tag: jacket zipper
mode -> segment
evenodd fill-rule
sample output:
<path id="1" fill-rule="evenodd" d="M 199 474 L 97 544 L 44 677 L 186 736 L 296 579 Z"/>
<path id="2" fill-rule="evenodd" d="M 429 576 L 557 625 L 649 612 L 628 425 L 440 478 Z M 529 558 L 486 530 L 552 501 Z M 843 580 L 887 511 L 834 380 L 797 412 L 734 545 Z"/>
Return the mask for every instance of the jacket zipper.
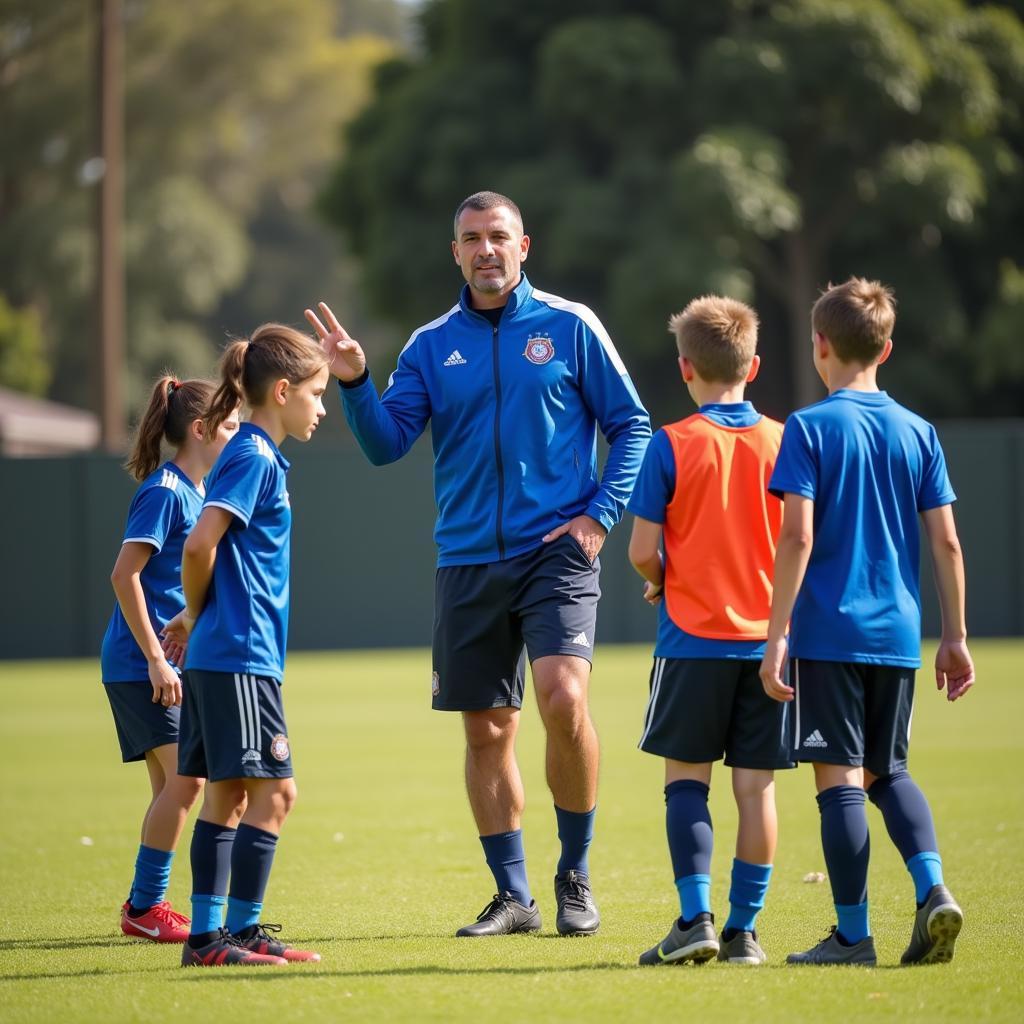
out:
<path id="1" fill-rule="evenodd" d="M 505 548 L 502 534 L 503 500 L 504 483 L 503 478 L 503 464 L 500 439 L 500 421 L 502 401 L 501 385 L 499 365 L 498 330 L 497 325 L 492 325 L 492 343 L 493 371 L 495 394 L 494 443 L 497 476 L 498 493 L 496 523 L 495 528 L 498 553 L 498 561 L 503 560 Z"/>

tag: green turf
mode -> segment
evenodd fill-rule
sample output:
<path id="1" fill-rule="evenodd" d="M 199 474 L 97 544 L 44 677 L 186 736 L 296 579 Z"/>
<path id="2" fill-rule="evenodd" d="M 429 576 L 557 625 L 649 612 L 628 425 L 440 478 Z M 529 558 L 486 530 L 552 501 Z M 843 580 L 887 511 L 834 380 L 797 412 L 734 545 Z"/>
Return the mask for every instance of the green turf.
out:
<path id="1" fill-rule="evenodd" d="M 451 936 L 484 905 L 492 890 L 462 789 L 459 717 L 431 713 L 429 657 L 421 651 L 292 656 L 286 698 L 300 797 L 279 849 L 265 919 L 285 923 L 285 937 L 321 950 L 322 964 L 260 971 L 181 971 L 176 947 L 158 947 L 122 938 L 115 922 L 128 885 L 147 788 L 142 766 L 119 764 L 112 722 L 93 662 L 0 664 L 0 745 L 7 768 L 0 843 L 0 1020 L 187 1020 L 365 1020 L 718 1020 L 722 1021 L 889 1020 L 1019 1019 L 1023 999 L 1021 909 L 1024 806 L 1021 783 L 1024 642 L 975 643 L 980 683 L 966 699 L 951 707 L 922 675 L 914 723 L 912 769 L 933 802 L 948 879 L 967 914 L 953 965 L 910 969 L 895 967 L 909 934 L 913 904 L 911 883 L 872 808 L 871 916 L 881 964 L 878 969 L 787 969 L 784 955 L 816 942 L 832 919 L 828 885 L 804 883 L 806 873 L 823 870 L 810 771 L 784 772 L 778 788 L 781 826 L 776 872 L 759 928 L 770 965 L 759 970 L 718 965 L 637 969 L 636 955 L 664 934 L 678 909 L 664 839 L 660 763 L 634 749 L 645 705 L 649 652 L 641 647 L 600 649 L 591 700 L 604 747 L 597 838 L 590 858 L 604 924 L 597 937 L 567 940 L 554 937 L 551 879 L 557 854 L 553 814 L 543 778 L 542 731 L 531 698 L 518 743 L 528 800 L 524 824 L 530 876 L 546 922 L 542 935 L 471 941 Z M 710 799 L 719 837 L 713 865 L 713 901 L 723 920 L 735 818 L 724 770 L 718 768 Z M 187 912 L 189 828 L 172 879 L 171 898 Z"/>

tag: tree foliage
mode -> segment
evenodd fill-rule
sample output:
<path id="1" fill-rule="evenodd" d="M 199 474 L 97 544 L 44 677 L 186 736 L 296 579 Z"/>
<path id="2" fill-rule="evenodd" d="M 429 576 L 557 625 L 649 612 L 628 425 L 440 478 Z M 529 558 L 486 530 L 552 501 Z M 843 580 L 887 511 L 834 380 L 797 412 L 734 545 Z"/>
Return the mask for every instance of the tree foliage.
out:
<path id="1" fill-rule="evenodd" d="M 723 0 L 714 4 L 682 4 L 664 0 L 601 0 L 482 5 L 465 0 L 432 0 L 421 13 L 422 54 L 380 67 L 376 98 L 349 127 L 344 156 L 324 193 L 323 208 L 361 257 L 367 296 L 380 312 L 408 328 L 435 315 L 457 286 L 446 245 L 452 209 L 465 194 L 484 187 L 509 193 L 522 205 L 534 243 L 529 262 L 533 280 L 593 305 L 609 325 L 657 418 L 675 417 L 680 409 L 665 326 L 668 316 L 702 291 L 723 291 L 755 302 L 762 314 L 763 404 L 777 413 L 821 394 L 808 354 L 808 311 L 820 288 L 855 273 L 882 277 L 895 287 L 899 301 L 895 356 L 883 378 L 904 399 L 932 416 L 1018 413 L 1024 369 L 1005 354 L 1006 338 L 1024 331 L 1019 288 L 1024 249 L 1019 230 L 1024 216 L 1024 27 L 1014 10 L 953 0 Z"/>
<path id="2" fill-rule="evenodd" d="M 324 167 L 337 151 L 338 129 L 369 97 L 372 67 L 395 52 L 396 41 L 363 30 L 400 32 L 403 23 L 395 0 L 293 0 L 210 0 L 185 4 L 133 0 L 124 4 L 125 232 L 128 393 L 134 406 L 144 395 L 147 380 L 167 364 L 184 374 L 208 375 L 225 334 L 252 330 L 265 283 L 278 257 L 257 245 L 253 225 L 259 221 L 266 238 L 268 221 L 294 241 L 288 267 L 290 288 L 270 316 L 298 322 L 311 287 L 324 287 L 340 269 L 337 253 L 317 244 L 321 230 L 310 211 Z M 94 5 L 5 0 L 0 24 L 0 298 L 16 308 L 33 310 L 53 362 L 52 397 L 89 405 L 95 335 L 92 295 L 95 257 Z"/>

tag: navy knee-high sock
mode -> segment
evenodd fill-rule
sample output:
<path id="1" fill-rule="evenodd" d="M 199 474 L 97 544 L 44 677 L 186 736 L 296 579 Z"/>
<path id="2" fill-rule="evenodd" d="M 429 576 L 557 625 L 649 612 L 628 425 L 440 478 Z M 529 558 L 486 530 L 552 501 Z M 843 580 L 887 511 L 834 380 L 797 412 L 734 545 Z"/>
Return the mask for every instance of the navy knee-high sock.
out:
<path id="1" fill-rule="evenodd" d="M 932 886 L 943 884 L 942 864 L 931 810 L 925 795 L 906 770 L 900 770 L 888 776 L 877 779 L 868 790 L 868 796 L 881 812 L 889 835 L 903 858 L 913 880 L 918 904 L 923 904 Z"/>
<path id="2" fill-rule="evenodd" d="M 231 874 L 226 923 L 228 931 L 236 935 L 250 931 L 258 923 L 278 841 L 278 835 L 244 823 L 239 825 L 231 859 Z"/>
<path id="3" fill-rule="evenodd" d="M 852 944 L 870 935 L 868 923 L 867 880 L 870 847 L 865 805 L 865 791 L 858 786 L 842 785 L 823 790 L 817 796 L 821 817 L 822 845 L 838 919 L 838 930 L 841 938 Z"/>
<path id="4" fill-rule="evenodd" d="M 679 895 L 681 916 L 684 921 L 691 921 L 700 913 L 710 912 L 710 864 L 713 845 L 713 828 L 708 806 L 709 786 L 694 780 L 678 780 L 665 786 L 666 812 L 666 828 L 676 887 Z"/>
<path id="5" fill-rule="evenodd" d="M 221 927 L 228 889 L 232 850 L 236 834 L 236 829 L 196 819 L 190 851 L 192 874 L 192 918 L 189 942 L 195 949 L 212 940 Z"/>

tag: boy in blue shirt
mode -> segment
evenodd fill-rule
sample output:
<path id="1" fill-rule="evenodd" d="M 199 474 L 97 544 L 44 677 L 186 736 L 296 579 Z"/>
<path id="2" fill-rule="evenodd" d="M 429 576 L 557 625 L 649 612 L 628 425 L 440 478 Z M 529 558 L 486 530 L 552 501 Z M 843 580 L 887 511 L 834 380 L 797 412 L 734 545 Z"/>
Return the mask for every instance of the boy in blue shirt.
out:
<path id="1" fill-rule="evenodd" d="M 878 282 L 853 278 L 821 295 L 812 312 L 814 365 L 830 397 L 789 417 L 769 489 L 784 498 L 783 523 L 776 556 L 773 601 L 761 678 L 766 692 L 779 701 L 793 701 L 796 757 L 814 764 L 823 846 L 839 924 L 813 949 L 788 956 L 788 963 L 875 965 L 876 955 L 868 923 L 867 882 L 869 844 L 864 795 L 879 807 L 890 836 L 903 857 L 915 885 L 918 912 L 902 964 L 949 962 L 964 915 L 945 885 L 932 816 L 926 798 L 906 770 L 915 669 L 920 666 L 919 518 L 931 549 L 942 617 L 942 637 L 936 656 L 936 683 L 954 702 L 974 684 L 974 668 L 966 642 L 963 563 L 951 507 L 954 497 L 935 429 L 876 387 L 877 367 L 889 357 L 895 315 L 893 294 Z M 783 682 L 789 620 L 790 686 Z"/>

